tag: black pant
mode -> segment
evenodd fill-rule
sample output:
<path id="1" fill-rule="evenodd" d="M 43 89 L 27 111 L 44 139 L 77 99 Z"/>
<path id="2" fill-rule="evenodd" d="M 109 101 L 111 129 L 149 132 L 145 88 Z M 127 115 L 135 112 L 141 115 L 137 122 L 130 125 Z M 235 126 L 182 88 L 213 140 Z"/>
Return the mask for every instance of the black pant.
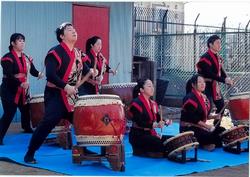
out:
<path id="1" fill-rule="evenodd" d="M 29 146 L 29 150 L 30 152 L 34 152 L 39 149 L 42 144 L 48 135 L 55 126 L 59 123 L 61 119 L 66 119 L 70 121 L 72 123 L 73 116 L 73 112 L 68 112 L 66 108 L 60 95 L 60 91 L 55 89 L 46 87 L 45 92 L 45 114 L 44 118 L 40 121 L 37 127 L 32 136 Z"/>
<path id="2" fill-rule="evenodd" d="M 166 149 L 164 145 L 163 144 L 164 141 L 170 137 L 164 135 L 160 140 L 160 138 L 153 135 L 151 135 L 150 131 L 146 131 L 138 129 L 132 128 L 129 134 L 129 141 L 132 146 L 133 150 L 135 149 L 139 149 L 145 152 L 161 152 L 165 153 L 166 151 Z"/>
<path id="3" fill-rule="evenodd" d="M 212 103 L 214 103 L 216 107 L 217 108 L 216 113 L 219 113 L 222 109 L 224 106 L 224 99 L 222 95 L 222 98 L 218 100 L 214 100 L 212 95 L 212 91 L 211 86 L 208 85 L 206 88 L 205 93 L 210 102 L 211 106 L 212 109 Z M 223 115 L 223 112 L 222 113 Z"/>
<path id="4" fill-rule="evenodd" d="M 221 137 L 218 135 L 221 134 L 224 130 L 225 132 L 225 128 L 221 127 L 218 126 L 213 132 L 209 132 L 200 128 L 191 126 L 192 127 L 180 127 L 180 132 L 193 131 L 194 133 L 194 135 L 201 146 L 202 145 L 215 144 L 217 148 L 222 146 Z"/>
<path id="5" fill-rule="evenodd" d="M 4 111 L 3 115 L 0 121 L 0 139 L 1 141 L 4 137 L 13 119 L 17 109 L 18 107 L 21 113 L 21 122 L 22 128 L 25 130 L 27 130 L 31 129 L 30 122 L 30 105 L 28 104 L 23 105 L 22 103 L 22 99 L 19 99 L 19 103 L 18 105 L 11 101 L 5 99 L 1 99 L 3 107 L 3 111 Z"/>
<path id="6" fill-rule="evenodd" d="M 210 109 L 209 113 L 210 112 L 212 108 L 212 104 L 213 102 L 216 107 L 216 113 L 217 113 L 221 112 L 221 114 L 221 116 L 223 115 L 224 111 L 224 109 L 222 112 L 220 111 L 222 110 L 224 106 L 225 105 L 223 95 L 222 98 L 218 100 L 214 100 L 212 95 L 212 91 L 211 87 L 206 87 L 205 93 L 210 102 Z M 219 120 L 214 120 L 214 126 L 218 121 Z M 220 126 L 220 123 L 219 124 Z"/>

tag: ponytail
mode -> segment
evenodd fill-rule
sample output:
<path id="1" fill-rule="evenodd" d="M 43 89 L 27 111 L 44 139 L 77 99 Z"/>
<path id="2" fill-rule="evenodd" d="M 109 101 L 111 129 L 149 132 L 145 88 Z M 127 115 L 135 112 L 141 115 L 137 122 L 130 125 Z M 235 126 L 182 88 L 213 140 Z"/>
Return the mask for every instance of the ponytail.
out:
<path id="1" fill-rule="evenodd" d="M 145 79 L 144 77 L 143 79 L 139 79 L 137 82 L 137 85 L 134 87 L 133 92 L 133 98 L 134 98 L 138 97 L 140 93 L 140 89 L 142 88 L 143 89 L 145 84 L 147 80 L 150 80 L 147 78 Z"/>

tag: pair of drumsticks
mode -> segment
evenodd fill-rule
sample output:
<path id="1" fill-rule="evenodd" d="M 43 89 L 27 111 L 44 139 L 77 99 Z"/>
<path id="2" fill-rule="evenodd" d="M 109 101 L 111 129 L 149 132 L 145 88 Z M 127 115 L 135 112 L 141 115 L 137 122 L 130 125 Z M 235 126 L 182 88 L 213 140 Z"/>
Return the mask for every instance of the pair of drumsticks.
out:
<path id="1" fill-rule="evenodd" d="M 86 74 L 80 81 L 80 82 L 77 83 L 76 88 L 76 89 L 80 87 L 80 85 L 82 85 L 86 80 L 87 82 L 88 78 L 93 74 L 90 72 Z M 120 62 L 119 62 L 115 70 L 116 73 L 120 64 Z M 96 70 L 96 64 L 94 67 L 94 70 Z"/>
<path id="2" fill-rule="evenodd" d="M 160 105 L 159 104 L 160 114 L 160 122 L 164 121 L 163 120 L 162 106 Z M 163 127 L 161 127 L 161 130 L 160 137 L 162 137 L 163 131 Z M 167 125 L 171 124 L 172 120 L 171 119 L 169 123 L 166 123 L 165 121 L 165 125 Z"/>

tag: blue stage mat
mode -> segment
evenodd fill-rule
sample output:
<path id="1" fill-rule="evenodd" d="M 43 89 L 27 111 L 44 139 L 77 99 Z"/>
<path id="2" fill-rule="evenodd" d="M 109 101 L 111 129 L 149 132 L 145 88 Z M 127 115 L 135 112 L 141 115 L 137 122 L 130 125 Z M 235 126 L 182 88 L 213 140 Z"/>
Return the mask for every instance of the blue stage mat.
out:
<path id="1" fill-rule="evenodd" d="M 212 152 L 208 152 L 201 149 L 198 150 L 198 158 L 201 159 L 212 160 L 209 162 L 189 162 L 182 164 L 170 161 L 166 159 L 157 159 L 138 157 L 132 155 L 132 149 L 128 141 L 128 137 L 125 135 L 125 172 L 116 172 L 112 171 L 107 160 L 101 163 L 90 161 L 85 161 L 80 165 L 72 163 L 72 159 L 71 150 L 64 150 L 55 146 L 43 145 L 37 152 L 35 157 L 39 164 L 31 165 L 28 166 L 36 167 L 69 175 L 104 176 L 170 176 L 190 174 L 190 173 L 199 172 L 221 168 L 227 166 L 233 166 L 249 163 L 249 152 L 244 152 L 238 155 L 225 152 L 220 148 L 218 148 Z M 29 134 L 18 134 L 14 135 L 7 135 L 4 140 L 4 145 L 0 147 L 0 157 L 10 159 L 18 163 L 28 165 L 23 162 L 23 157 L 26 151 L 31 135 Z M 178 133 L 178 124 L 174 124 L 164 129 L 164 134 L 173 135 Z M 98 148 L 93 148 L 92 150 L 100 149 Z"/>

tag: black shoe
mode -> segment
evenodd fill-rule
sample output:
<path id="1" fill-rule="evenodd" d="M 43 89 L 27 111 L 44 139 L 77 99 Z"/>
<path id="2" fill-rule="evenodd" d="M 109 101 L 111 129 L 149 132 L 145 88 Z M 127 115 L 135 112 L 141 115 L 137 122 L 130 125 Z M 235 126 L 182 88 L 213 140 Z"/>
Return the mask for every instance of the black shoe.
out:
<path id="1" fill-rule="evenodd" d="M 87 149 L 87 147 L 84 147 L 83 150 L 84 153 L 87 154 L 92 155 L 96 155 L 97 153 Z"/>
<path id="2" fill-rule="evenodd" d="M 24 129 L 24 131 L 22 132 L 27 133 L 33 133 L 34 132 L 31 128 L 29 129 Z"/>
<path id="3" fill-rule="evenodd" d="M 34 153 L 30 153 L 29 151 L 25 154 L 24 158 L 24 162 L 30 164 L 36 164 L 37 162 L 35 158 L 34 160 Z"/>
<path id="4" fill-rule="evenodd" d="M 146 152 L 145 152 L 142 150 L 137 148 L 133 148 L 133 155 L 136 156 L 144 156 L 142 157 L 146 156 Z"/>
<path id="5" fill-rule="evenodd" d="M 148 152 L 137 148 L 133 148 L 133 155 L 136 156 L 145 157 L 158 158 L 162 158 L 164 157 L 164 153 L 162 152 Z"/>

